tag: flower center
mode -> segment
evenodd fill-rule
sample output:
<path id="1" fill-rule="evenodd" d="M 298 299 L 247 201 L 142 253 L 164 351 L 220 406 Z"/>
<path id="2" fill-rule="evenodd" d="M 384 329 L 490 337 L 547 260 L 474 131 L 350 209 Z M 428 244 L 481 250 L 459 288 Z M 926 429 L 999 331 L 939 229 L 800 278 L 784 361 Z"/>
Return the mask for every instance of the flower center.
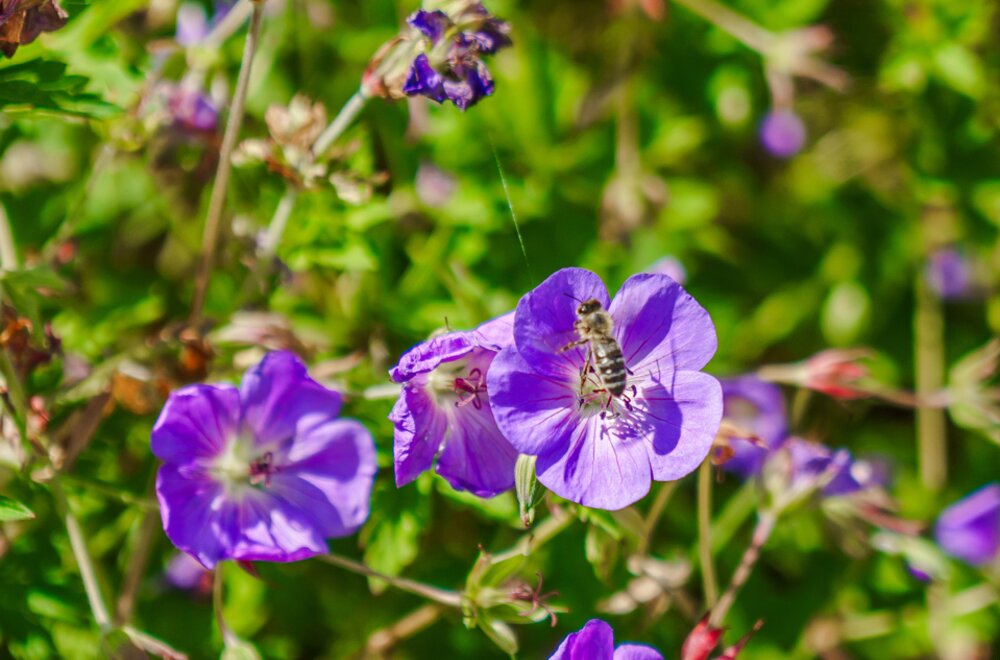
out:
<path id="1" fill-rule="evenodd" d="M 437 403 L 453 402 L 456 407 L 463 407 L 470 404 L 477 410 L 481 410 L 483 403 L 482 397 L 486 395 L 487 389 L 485 375 L 479 367 L 468 369 L 468 360 L 458 360 L 442 364 L 431 372 L 428 378 L 427 387 Z"/>
<path id="2" fill-rule="evenodd" d="M 252 437 L 245 432 L 233 438 L 211 466 L 211 473 L 232 491 L 239 491 L 249 487 L 258 487 L 269 488 L 271 481 L 271 477 L 281 470 L 276 463 L 273 451 L 261 451 L 255 446 Z"/>

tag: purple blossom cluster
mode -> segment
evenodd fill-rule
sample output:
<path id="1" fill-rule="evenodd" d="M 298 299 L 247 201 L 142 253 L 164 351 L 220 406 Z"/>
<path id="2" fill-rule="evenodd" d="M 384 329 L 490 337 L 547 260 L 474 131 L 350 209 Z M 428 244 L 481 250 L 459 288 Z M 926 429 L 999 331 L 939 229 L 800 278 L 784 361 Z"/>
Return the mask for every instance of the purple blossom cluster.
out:
<path id="1" fill-rule="evenodd" d="M 425 40 L 426 49 L 414 58 L 401 91 L 408 96 L 424 96 L 440 104 L 449 99 L 457 108 L 465 110 L 495 91 L 493 79 L 482 58 L 510 45 L 509 24 L 495 17 L 479 2 L 474 2 L 452 15 L 440 10 L 417 10 L 406 20 Z"/>
<path id="2" fill-rule="evenodd" d="M 391 375 L 406 386 L 391 416 L 396 426 L 396 484 L 408 483 L 417 471 L 427 469 L 434 454 L 441 448 L 438 471 L 457 487 L 477 493 L 496 493 L 513 485 L 513 462 L 518 453 L 537 456 L 537 480 L 561 497 L 592 507 L 619 510 L 646 495 L 653 481 L 677 480 L 695 469 L 708 454 L 722 417 L 722 393 L 718 380 L 700 371 L 716 351 L 715 329 L 706 311 L 672 279 L 660 274 L 639 274 L 627 280 L 612 302 L 600 277 L 580 268 L 561 269 L 521 299 L 515 311 L 470 333 L 453 333 L 430 340 L 406 354 Z M 609 337 L 620 348 L 627 376 L 621 394 L 613 394 L 595 368 L 589 343 L 579 341 L 577 306 L 587 300 L 597 301 L 613 322 Z M 445 460 L 452 452 L 463 461 Z"/>

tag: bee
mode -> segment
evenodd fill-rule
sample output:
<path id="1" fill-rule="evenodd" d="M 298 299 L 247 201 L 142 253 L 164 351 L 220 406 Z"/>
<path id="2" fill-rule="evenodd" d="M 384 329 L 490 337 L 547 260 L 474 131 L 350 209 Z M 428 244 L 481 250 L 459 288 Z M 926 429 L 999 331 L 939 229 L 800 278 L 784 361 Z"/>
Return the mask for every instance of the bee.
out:
<path id="1" fill-rule="evenodd" d="M 592 366 L 601 385 L 611 396 L 620 397 L 624 394 L 627 384 L 627 370 L 622 350 L 617 340 L 612 336 L 613 326 L 613 319 L 597 299 L 589 299 L 580 303 L 576 310 L 577 320 L 573 324 L 578 339 L 562 347 L 559 351 L 561 353 L 584 344 L 589 344 L 587 358 L 581 376 L 581 391 Z"/>

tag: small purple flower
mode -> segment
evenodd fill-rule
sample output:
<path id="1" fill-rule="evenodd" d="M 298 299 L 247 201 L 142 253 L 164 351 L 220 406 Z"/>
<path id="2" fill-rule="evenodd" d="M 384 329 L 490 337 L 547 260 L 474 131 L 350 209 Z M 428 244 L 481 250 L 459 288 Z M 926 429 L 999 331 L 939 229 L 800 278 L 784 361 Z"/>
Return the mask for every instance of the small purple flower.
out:
<path id="1" fill-rule="evenodd" d="M 183 131 L 191 133 L 212 133 L 217 130 L 219 119 L 219 110 L 203 91 L 185 84 L 173 85 L 164 82 L 166 97 L 167 109 L 175 127 Z"/>
<path id="2" fill-rule="evenodd" d="M 796 438 L 790 438 L 783 446 L 788 452 L 791 459 L 791 480 L 790 489 L 794 491 L 822 482 L 822 495 L 827 496 L 847 495 L 863 489 L 865 485 L 852 474 L 853 457 L 847 449 L 833 449 L 825 445 Z"/>
<path id="3" fill-rule="evenodd" d="M 214 13 L 210 21 L 202 5 L 192 2 L 183 2 L 177 12 L 175 37 L 178 44 L 189 47 L 196 45 L 205 39 L 210 33 L 212 28 L 220 22 L 233 7 L 234 1 L 216 1 Z"/>
<path id="4" fill-rule="evenodd" d="M 394 441 L 395 474 L 398 488 L 407 484 L 431 467 L 438 452 L 437 472 L 456 489 L 470 492 L 480 497 L 492 497 L 513 487 L 517 452 L 501 433 L 494 419 L 486 378 L 497 352 L 512 342 L 512 312 L 486 323 L 471 332 L 452 332 L 421 343 L 402 356 L 390 373 L 393 380 L 404 385 L 390 417 L 395 426 Z"/>
<path id="5" fill-rule="evenodd" d="M 676 480 L 693 471 L 706 458 L 720 424 L 722 413 L 721 386 L 715 378 L 699 371 L 716 352 L 716 332 L 708 313 L 672 279 L 663 275 L 637 274 L 626 281 L 612 302 L 603 283 L 595 273 L 577 268 L 560 269 L 518 302 L 514 322 L 514 345 L 499 352 L 487 378 L 497 424 L 519 453 L 538 456 L 536 468 L 539 481 L 560 496 L 594 508 L 619 509 L 637 501 L 647 493 L 653 481 Z M 614 321 L 611 335 L 621 348 L 627 375 L 624 393 L 613 397 L 593 370 L 584 371 L 590 347 L 586 344 L 566 349 L 579 338 L 574 329 L 578 301 L 598 300 Z"/>
<path id="6" fill-rule="evenodd" d="M 782 158 L 788 158 L 798 153 L 804 147 L 806 136 L 806 129 L 801 119 L 793 112 L 789 110 L 775 110 L 767 114 L 760 127 L 760 138 L 765 149 L 773 155 Z"/>
<path id="7" fill-rule="evenodd" d="M 651 646 L 636 644 L 622 644 L 616 647 L 614 643 L 614 632 L 609 624 L 599 619 L 591 619 L 579 631 L 567 635 L 553 654 L 549 656 L 549 660 L 664 660 L 661 653 Z"/>
<path id="8" fill-rule="evenodd" d="M 419 167 L 416 175 L 415 188 L 419 199 L 426 205 L 437 208 L 443 206 L 451 199 L 457 187 L 457 183 L 454 176 L 430 163 L 424 162 Z"/>
<path id="9" fill-rule="evenodd" d="M 208 570 L 195 559 L 186 553 L 176 553 L 170 560 L 164 575 L 167 583 L 176 588 L 185 591 L 191 591 L 201 595 L 206 595 L 212 591 L 212 571 Z"/>
<path id="10" fill-rule="evenodd" d="M 973 566 L 980 566 L 988 564 L 995 560 L 1000 552 L 1000 483 L 991 483 L 950 506 L 941 513 L 935 527 L 935 537 L 938 544 L 945 553 L 962 560 Z"/>
<path id="11" fill-rule="evenodd" d="M 926 265 L 925 276 L 930 287 L 942 300 L 959 300 L 972 297 L 975 289 L 973 268 L 967 256 L 961 251 L 954 247 L 944 247 L 936 250 L 930 254 Z"/>
<path id="12" fill-rule="evenodd" d="M 483 55 L 494 54 L 498 49 L 511 45 L 509 24 L 492 16 L 480 3 L 473 3 L 453 17 L 439 10 L 433 11 L 419 10 L 408 18 L 408 23 L 429 41 L 427 52 L 417 55 L 406 77 L 401 91 L 408 96 L 424 96 L 440 103 L 449 100 L 463 111 L 494 91 L 494 84 L 490 73 L 482 59 Z"/>
<path id="13" fill-rule="evenodd" d="M 681 261 L 675 257 L 671 256 L 665 256 L 649 267 L 645 272 L 666 275 L 682 286 L 686 283 L 687 273 Z"/>
<path id="14" fill-rule="evenodd" d="M 766 382 L 751 374 L 722 380 L 724 412 L 723 417 L 737 427 L 754 434 L 761 440 L 764 446 L 751 443 L 748 438 L 733 438 L 733 456 L 723 464 L 724 469 L 746 478 L 758 473 L 769 450 L 776 449 L 784 441 L 787 433 L 786 411 L 780 388 L 772 383 Z"/>
<path id="15" fill-rule="evenodd" d="M 273 352 L 247 372 L 239 389 L 232 385 L 194 385 L 173 391 L 152 431 L 152 452 L 165 463 L 159 470 L 156 487 L 165 533 L 176 546 L 210 569 L 223 560 L 289 562 L 303 559 L 327 552 L 326 538 L 350 535 L 366 520 L 376 467 L 374 443 L 368 431 L 355 420 L 337 419 L 342 397 L 312 380 L 298 357 L 289 352 Z"/>

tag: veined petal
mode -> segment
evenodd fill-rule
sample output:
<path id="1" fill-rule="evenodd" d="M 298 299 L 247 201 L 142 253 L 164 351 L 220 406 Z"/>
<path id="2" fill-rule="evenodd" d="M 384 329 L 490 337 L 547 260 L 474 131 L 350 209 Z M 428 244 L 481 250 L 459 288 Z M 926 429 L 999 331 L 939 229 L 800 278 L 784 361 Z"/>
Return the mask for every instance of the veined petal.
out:
<path id="1" fill-rule="evenodd" d="M 612 510 L 621 509 L 639 500 L 649 492 L 652 476 L 647 439 L 640 434 L 629 437 L 611 435 L 600 416 L 596 414 L 577 422 L 570 438 L 568 449 L 556 448 L 539 456 L 536 466 L 539 481 L 559 496 L 590 507 Z"/>
<path id="2" fill-rule="evenodd" d="M 397 487 L 401 487 L 413 481 L 423 472 L 431 468 L 435 457 L 445 437 L 448 421 L 444 412 L 438 409 L 430 395 L 423 388 L 424 383 L 415 381 L 404 386 L 390 416 L 394 424 L 394 460 L 396 483 Z M 427 380 L 422 376 L 421 381 Z"/>
<path id="3" fill-rule="evenodd" d="M 179 466 L 167 463 L 160 468 L 157 475 L 156 488 L 164 530 L 170 540 L 176 547 L 192 556 L 208 569 L 212 569 L 220 561 L 226 558 L 227 549 L 214 527 L 215 514 L 224 499 L 224 490 L 222 485 L 205 474 L 184 474 Z"/>
<path id="4" fill-rule="evenodd" d="M 519 301 L 516 311 L 514 327 L 515 344 L 518 352 L 535 372 L 559 379 L 563 378 L 568 368 L 576 370 L 583 364 L 585 346 L 560 353 L 560 349 L 577 339 L 574 324 L 577 318 L 576 309 L 581 302 L 595 298 L 607 309 L 609 302 L 607 289 L 599 277 L 593 272 L 578 268 L 565 268 L 554 273 Z"/>
<path id="5" fill-rule="evenodd" d="M 158 458 L 168 463 L 182 464 L 212 459 L 223 451 L 228 441 L 240 430 L 240 401 L 238 389 L 231 385 L 191 385 L 172 392 L 153 429 L 151 439 L 152 451 Z"/>
<path id="6" fill-rule="evenodd" d="M 457 360 L 469 354 L 477 345 L 476 337 L 471 333 L 463 332 L 451 332 L 418 344 L 405 353 L 394 368 L 390 370 L 390 376 L 394 382 L 406 382 L 418 375 L 429 372 L 443 363 Z"/>
<path id="7" fill-rule="evenodd" d="M 537 373 L 513 346 L 500 352 L 494 360 L 487 374 L 488 389 L 494 417 L 502 433 L 520 453 L 535 455 L 567 450 L 571 436 L 579 420 L 575 409 L 577 396 L 572 387 L 572 373 L 556 379 Z"/>
<path id="8" fill-rule="evenodd" d="M 615 335 L 621 345 L 627 366 L 634 372 L 649 370 L 655 374 L 676 370 L 698 370 L 705 366 L 717 350 L 717 341 L 715 328 L 707 312 L 678 284 L 666 275 L 643 273 L 630 277 L 623 285 L 611 303 L 610 311 L 615 323 Z"/>
<path id="9" fill-rule="evenodd" d="M 312 427 L 325 422 L 339 413 L 342 399 L 340 394 L 324 387 L 309 377 L 305 366 L 295 354 L 286 351 L 268 353 L 260 363 L 246 372 L 240 390 L 243 408 L 244 422 L 252 432 L 256 443 L 264 446 L 287 441 L 293 437 L 304 434 Z"/>
<path id="10" fill-rule="evenodd" d="M 719 428 L 722 416 L 722 390 L 719 381 L 704 372 L 682 371 L 671 374 L 669 378 L 645 388 L 632 404 L 635 416 L 644 418 L 649 427 L 650 436 L 650 457 L 654 479 L 661 481 L 677 480 L 695 470 L 707 457 Z"/>
<path id="11" fill-rule="evenodd" d="M 298 437 L 292 451 L 287 457 L 294 462 L 283 466 L 272 478 L 271 485 L 264 491 L 279 497 L 296 510 L 308 513 L 321 537 L 325 538 L 345 536 L 354 532 L 368 517 L 371 492 L 377 468 L 374 443 L 370 433 L 357 420 L 337 419 L 313 428 L 307 434 Z"/>
<path id="12" fill-rule="evenodd" d="M 498 352 L 514 343 L 514 322 L 515 312 L 511 311 L 503 315 L 485 322 L 481 324 L 470 333 L 474 341 L 479 347 L 493 351 Z"/>
<path id="13" fill-rule="evenodd" d="M 502 434 L 496 424 L 488 402 L 483 402 L 478 410 L 474 405 L 466 405 L 454 411 L 453 427 L 448 433 L 437 466 L 437 472 L 449 482 L 455 489 L 468 491 L 480 497 L 492 497 L 514 487 L 514 471 L 518 452 Z"/>

